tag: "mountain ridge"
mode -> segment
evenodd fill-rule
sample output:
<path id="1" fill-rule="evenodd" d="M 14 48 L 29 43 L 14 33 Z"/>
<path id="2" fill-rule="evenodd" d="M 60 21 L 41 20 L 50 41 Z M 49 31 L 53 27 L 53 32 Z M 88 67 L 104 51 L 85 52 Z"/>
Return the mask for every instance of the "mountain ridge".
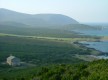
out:
<path id="1" fill-rule="evenodd" d="M 75 24 L 79 24 L 79 22 L 70 17 L 60 14 L 30 14 L 22 13 L 10 10 L 1 8 L 0 11 L 0 18 L 1 16 L 0 22 L 5 22 L 6 20 L 6 22 L 10 21 L 13 22 L 11 21 L 22 23 L 29 25 L 36 26 L 36 25 L 39 26 L 46 26 L 51 25 L 49 26 L 56 25 L 60 25 Z"/>

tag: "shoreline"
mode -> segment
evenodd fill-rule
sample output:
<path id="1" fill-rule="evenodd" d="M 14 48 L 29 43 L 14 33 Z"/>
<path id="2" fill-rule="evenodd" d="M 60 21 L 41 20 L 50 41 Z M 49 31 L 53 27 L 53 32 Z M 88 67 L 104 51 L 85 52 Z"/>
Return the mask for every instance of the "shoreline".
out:
<path id="1" fill-rule="evenodd" d="M 82 41 L 77 41 L 79 42 L 75 42 L 73 43 L 83 48 L 88 49 L 95 51 L 99 52 L 97 53 L 99 54 L 93 54 L 96 56 L 101 56 L 106 54 L 106 52 L 103 52 L 94 48 L 93 48 L 88 47 L 86 46 L 91 44 L 87 44 L 79 43 Z M 96 42 L 103 42 L 101 41 L 93 41 Z M 87 42 L 89 41 L 84 41 Z M 91 55 L 93 55 L 92 53 Z"/>
<path id="2" fill-rule="evenodd" d="M 92 61 L 102 59 L 108 59 L 108 52 L 103 52 L 99 50 L 97 50 L 94 48 L 90 48 L 85 45 L 90 45 L 88 44 L 83 44 L 79 42 L 76 43 L 76 41 L 74 44 L 79 46 L 80 47 L 85 48 L 83 49 L 87 49 L 98 52 L 96 54 L 92 54 L 82 55 L 74 55 L 78 58 L 86 61 Z M 87 41 L 86 40 L 86 42 L 87 42 Z"/>

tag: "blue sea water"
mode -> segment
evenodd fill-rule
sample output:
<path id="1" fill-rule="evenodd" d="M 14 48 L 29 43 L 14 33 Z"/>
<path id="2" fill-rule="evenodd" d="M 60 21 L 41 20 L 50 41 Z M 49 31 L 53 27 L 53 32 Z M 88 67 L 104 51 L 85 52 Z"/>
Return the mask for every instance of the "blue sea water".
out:
<path id="1" fill-rule="evenodd" d="M 108 41 L 102 41 L 100 42 L 80 42 L 83 44 L 87 44 L 89 45 L 85 45 L 85 46 L 96 49 L 97 50 L 104 52 L 107 52 L 108 54 Z M 85 35 L 96 36 L 108 36 L 108 27 L 107 29 L 99 30 L 75 30 L 75 32 L 77 32 L 81 34 L 81 35 Z"/>
<path id="2" fill-rule="evenodd" d="M 77 32 L 81 34 L 81 35 L 85 35 L 98 36 L 108 36 L 108 29 L 105 29 L 101 30 L 75 30 L 75 32 Z"/>
<path id="3" fill-rule="evenodd" d="M 79 42 L 86 45 L 85 46 L 89 47 L 90 48 L 95 48 L 95 49 L 100 51 L 103 52 L 108 52 L 108 41 L 104 41 L 100 42 Z M 88 44 L 88 45 L 87 46 L 87 44 Z"/>

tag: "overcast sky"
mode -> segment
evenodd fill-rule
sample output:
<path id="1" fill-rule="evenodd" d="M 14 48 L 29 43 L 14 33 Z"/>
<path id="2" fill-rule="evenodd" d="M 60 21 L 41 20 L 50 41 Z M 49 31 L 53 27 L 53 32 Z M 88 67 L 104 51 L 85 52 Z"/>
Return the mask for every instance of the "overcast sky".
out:
<path id="1" fill-rule="evenodd" d="M 4 8 L 20 12 L 32 14 L 46 13 L 50 13 L 63 14 L 71 17 L 75 19 L 80 22 L 108 22 L 108 0 L 0 0 L 0 8 Z"/>

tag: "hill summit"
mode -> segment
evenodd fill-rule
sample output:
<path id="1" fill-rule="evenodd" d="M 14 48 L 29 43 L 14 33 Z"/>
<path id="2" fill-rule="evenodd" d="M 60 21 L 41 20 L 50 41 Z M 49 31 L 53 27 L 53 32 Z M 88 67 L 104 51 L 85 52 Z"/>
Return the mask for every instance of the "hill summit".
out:
<path id="1" fill-rule="evenodd" d="M 0 22 L 14 22 L 21 23 L 33 26 L 37 26 L 35 25 L 40 26 L 50 26 L 61 25 L 76 24 L 80 24 L 78 22 L 70 17 L 60 14 L 34 14 L 36 15 L 32 14 L 27 14 L 14 11 L 6 9 L 1 8 L 0 11 L 0 19 L 1 17 Z"/>

